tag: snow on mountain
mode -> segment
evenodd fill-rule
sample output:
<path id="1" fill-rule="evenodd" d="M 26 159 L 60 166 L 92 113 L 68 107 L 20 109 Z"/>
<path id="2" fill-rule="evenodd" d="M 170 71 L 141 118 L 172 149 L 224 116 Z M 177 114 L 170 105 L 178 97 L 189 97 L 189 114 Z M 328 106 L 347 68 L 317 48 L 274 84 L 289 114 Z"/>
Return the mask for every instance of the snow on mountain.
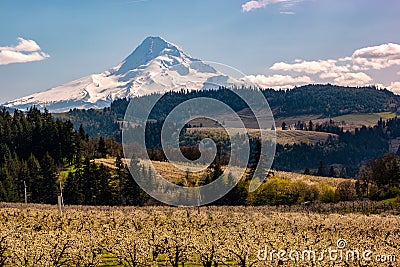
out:
<path id="1" fill-rule="evenodd" d="M 4 106 L 12 108 L 25 109 L 34 105 L 41 109 L 46 108 L 52 112 L 65 112 L 75 108 L 81 109 L 102 108 L 110 106 L 111 102 L 118 98 L 126 98 L 173 90 L 178 90 L 182 88 L 193 89 L 207 89 L 223 85 L 227 86 L 236 83 L 235 79 L 226 76 L 219 72 L 210 65 L 188 55 L 177 46 L 159 37 L 148 37 L 124 60 L 118 66 L 99 74 L 93 74 L 51 89 L 5 103 Z"/>

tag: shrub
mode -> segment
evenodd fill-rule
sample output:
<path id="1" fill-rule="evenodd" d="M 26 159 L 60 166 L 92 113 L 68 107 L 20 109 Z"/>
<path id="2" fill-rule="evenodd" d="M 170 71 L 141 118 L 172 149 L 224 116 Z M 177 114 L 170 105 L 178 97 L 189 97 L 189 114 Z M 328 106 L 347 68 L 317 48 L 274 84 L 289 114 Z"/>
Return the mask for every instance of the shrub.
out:
<path id="1" fill-rule="evenodd" d="M 340 183 L 337 188 L 335 194 L 335 201 L 339 202 L 340 201 L 353 201 L 357 199 L 357 196 L 355 187 L 355 183 L 349 180 L 350 181 L 345 181 Z"/>

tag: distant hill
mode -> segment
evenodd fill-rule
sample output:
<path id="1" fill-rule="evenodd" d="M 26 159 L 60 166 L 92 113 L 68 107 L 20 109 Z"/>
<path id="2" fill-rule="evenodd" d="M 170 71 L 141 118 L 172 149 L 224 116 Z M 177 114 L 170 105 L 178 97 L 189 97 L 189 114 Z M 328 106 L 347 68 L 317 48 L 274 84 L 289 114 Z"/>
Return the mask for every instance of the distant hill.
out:
<path id="1" fill-rule="evenodd" d="M 286 120 L 290 123 L 298 121 L 305 121 L 336 117 L 351 114 L 368 114 L 388 112 L 394 114 L 398 112 L 400 107 L 400 97 L 385 89 L 379 90 L 375 87 L 344 87 L 327 84 L 325 85 L 310 85 L 294 88 L 291 90 L 277 90 L 268 89 L 262 90 L 268 101 L 275 118 L 277 126 L 280 126 L 281 122 Z M 87 131 L 89 135 L 96 136 L 106 136 L 119 138 L 119 126 L 124 117 L 126 109 L 130 101 L 134 101 L 134 105 L 140 107 L 142 101 L 146 102 L 148 98 L 153 97 L 152 95 L 135 98 L 131 100 L 121 99 L 112 102 L 111 107 L 98 110 L 72 110 L 66 113 L 58 114 L 54 116 L 67 120 L 71 120 L 77 128 L 81 123 Z M 151 114 L 151 119 L 163 120 L 175 106 L 189 99 L 197 97 L 208 97 L 220 100 L 231 106 L 237 113 L 247 108 L 246 104 L 237 97 L 232 91 L 222 88 L 218 90 L 172 92 L 163 96 Z"/>
<path id="2" fill-rule="evenodd" d="M 356 177 L 360 167 L 369 160 L 379 158 L 390 151 L 400 153 L 398 138 L 400 139 L 400 120 L 395 116 L 398 112 L 400 101 L 400 97 L 387 90 L 380 90 L 374 87 L 345 87 L 328 85 L 311 85 L 294 88 L 286 91 L 280 90 L 264 89 L 263 93 L 267 98 L 274 115 L 278 132 L 278 141 L 273 165 L 274 169 L 284 171 L 308 172 L 324 176 L 345 177 Z M 149 124 L 150 139 L 145 141 L 154 152 L 152 160 L 164 160 L 161 153 L 158 135 L 162 122 L 174 107 L 187 100 L 198 97 L 207 97 L 219 100 L 228 105 L 247 120 L 251 119 L 248 107 L 234 92 L 225 88 L 220 88 L 216 90 L 170 92 L 162 96 L 150 115 L 150 119 L 158 123 Z M 113 137 L 120 141 L 121 137 L 120 127 L 127 107 L 130 101 L 134 107 L 139 108 L 152 97 L 158 97 L 157 94 L 129 99 L 120 99 L 113 102 L 110 107 L 99 110 L 72 110 L 66 113 L 54 115 L 65 120 L 71 120 L 77 129 L 81 123 L 89 135 Z M 191 149 L 197 145 L 197 139 L 189 136 L 182 141 L 185 146 Z M 341 120 L 350 120 L 359 129 L 353 128 L 349 129 Z M 225 139 L 221 138 L 216 141 L 225 149 L 227 144 Z M 286 122 L 289 130 L 285 131 L 280 128 L 282 122 Z M 358 122 L 368 122 L 367 127 L 361 127 Z M 187 131 L 188 134 L 196 135 L 195 131 Z M 202 127 L 215 127 L 207 124 Z"/>
<path id="3" fill-rule="evenodd" d="M 264 93 L 268 100 L 271 107 L 274 111 L 275 117 L 282 117 L 304 115 L 316 115 L 320 114 L 326 117 L 333 117 L 346 114 L 359 113 L 397 112 L 400 102 L 400 96 L 396 95 L 392 92 L 386 89 L 380 90 L 373 86 L 369 87 L 346 87 L 327 84 L 325 85 L 310 85 L 298 87 L 288 91 L 282 91 L 266 90 Z"/>

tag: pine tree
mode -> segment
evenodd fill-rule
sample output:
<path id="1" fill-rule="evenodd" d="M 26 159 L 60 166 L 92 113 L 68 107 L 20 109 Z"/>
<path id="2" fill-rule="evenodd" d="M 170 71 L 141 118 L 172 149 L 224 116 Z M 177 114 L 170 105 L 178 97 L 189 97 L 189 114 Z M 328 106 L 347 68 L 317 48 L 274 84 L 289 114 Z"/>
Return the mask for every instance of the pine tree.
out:
<path id="1" fill-rule="evenodd" d="M 78 131 L 78 134 L 79 138 L 83 141 L 88 141 L 89 137 L 87 133 L 85 131 L 82 124 L 81 123 Z"/>
<path id="2" fill-rule="evenodd" d="M 83 182 L 82 183 L 82 189 L 84 197 L 84 201 L 85 205 L 94 205 L 96 201 L 95 199 L 96 185 L 96 172 L 95 174 L 96 167 L 95 163 L 90 162 L 90 161 L 87 157 L 84 161 L 83 166 L 83 171 L 80 178 Z"/>
<path id="3" fill-rule="evenodd" d="M 103 159 L 104 158 L 105 158 L 107 154 L 107 149 L 105 141 L 103 137 L 100 137 L 98 145 L 98 151 Z"/>
<path id="4" fill-rule="evenodd" d="M 82 191 L 82 182 L 81 178 L 79 174 L 70 172 L 65 182 L 64 186 L 63 195 L 64 201 L 66 204 L 73 205 L 81 205 L 85 204 L 84 201 L 84 195 Z"/>
<path id="5" fill-rule="evenodd" d="M 15 184 L 15 180 L 7 169 L 8 168 L 1 168 L 0 171 L 0 201 L 3 202 L 16 202 L 18 199 L 17 185 Z"/>
<path id="6" fill-rule="evenodd" d="M 113 200 L 111 192 L 111 188 L 109 185 L 111 177 L 111 175 L 108 169 L 107 169 L 103 164 L 98 167 L 96 165 L 96 183 L 94 195 L 95 199 L 95 205 L 113 205 L 112 200 Z"/>
<path id="7" fill-rule="evenodd" d="M 313 123 L 310 119 L 308 129 L 309 131 L 313 131 L 314 127 Z"/>
<path id="8" fill-rule="evenodd" d="M 20 201 L 19 186 L 18 187 L 19 181 L 19 176 L 21 168 L 21 163 L 15 153 L 14 157 L 8 156 L 10 157 L 5 158 L 4 166 L 0 171 L 0 180 L 4 188 L 4 197 L 6 202 L 16 202 Z"/>
<path id="9" fill-rule="evenodd" d="M 317 173 L 318 176 L 326 176 L 328 175 L 328 171 L 327 168 L 322 160 L 319 163 L 319 167 Z"/>
<path id="10" fill-rule="evenodd" d="M 223 173 L 223 171 L 220 164 L 216 161 L 208 167 L 206 176 L 203 183 L 208 184 L 218 179 Z"/>
<path id="11" fill-rule="evenodd" d="M 140 175 L 142 175 L 142 168 L 139 161 L 136 157 L 132 157 L 130 164 L 130 168 L 129 170 L 126 168 L 119 173 L 120 177 L 119 177 L 121 185 L 121 190 L 123 198 L 123 205 L 142 205 L 142 200 L 143 192 L 133 177 L 141 178 Z"/>
<path id="12" fill-rule="evenodd" d="M 43 183 L 40 185 L 42 193 L 41 196 L 41 202 L 48 204 L 53 204 L 57 203 L 57 196 L 59 192 L 57 180 L 58 180 L 57 175 L 57 168 L 53 159 L 48 152 L 46 152 L 41 162 L 42 177 L 43 179 L 39 182 Z"/>
<path id="13" fill-rule="evenodd" d="M 43 193 L 41 187 L 43 184 L 43 178 L 40 163 L 32 153 L 27 162 L 29 174 L 28 173 L 28 178 L 26 182 L 27 183 L 28 191 L 30 191 L 30 197 L 29 202 L 38 203 L 42 203 Z"/>
<path id="14" fill-rule="evenodd" d="M 246 205 L 248 193 L 247 187 L 247 183 L 243 180 L 237 181 L 234 176 L 233 176 L 230 172 L 226 178 L 226 182 L 229 186 L 233 186 L 233 188 L 224 196 L 220 199 L 214 202 L 213 204 L 216 205 L 228 205 L 232 206 L 232 205 L 236 206 L 241 205 Z"/>

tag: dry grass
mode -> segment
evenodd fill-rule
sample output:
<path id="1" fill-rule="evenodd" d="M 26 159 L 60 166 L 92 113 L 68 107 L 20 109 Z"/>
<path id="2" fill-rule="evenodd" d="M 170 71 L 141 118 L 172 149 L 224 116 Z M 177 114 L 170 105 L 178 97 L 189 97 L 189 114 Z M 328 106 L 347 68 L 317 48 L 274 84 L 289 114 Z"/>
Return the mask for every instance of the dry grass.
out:
<path id="1" fill-rule="evenodd" d="M 168 162 L 151 161 L 151 163 L 156 171 L 160 175 L 165 179 L 173 183 L 178 184 L 180 183 L 186 185 L 184 186 L 193 185 L 198 181 L 203 180 L 206 175 L 206 170 L 195 172 L 189 172 L 185 169 L 175 167 L 172 163 Z M 144 166 L 150 166 L 150 161 L 141 161 Z M 193 166 L 188 165 L 187 168 L 188 169 Z"/>
<path id="2" fill-rule="evenodd" d="M 191 185 L 195 185 L 197 181 L 203 180 L 206 175 L 206 170 L 195 172 L 191 172 L 187 174 L 186 168 L 177 168 L 172 164 L 168 162 L 151 161 L 151 163 L 159 175 L 171 182 L 177 184 Z M 349 179 L 343 178 L 336 178 L 307 175 L 297 173 L 289 172 L 277 171 L 273 171 L 275 177 L 292 181 L 301 181 L 309 185 L 311 185 L 323 182 L 326 183 L 335 188 L 342 182 Z M 115 158 L 110 158 L 106 159 L 97 159 L 94 161 L 98 164 L 102 164 L 108 168 L 115 169 Z M 140 161 L 146 168 L 150 167 L 150 161 Z M 204 167 L 200 166 L 192 165 L 187 164 L 187 169 L 195 167 Z M 222 169 L 225 170 L 226 166 L 222 166 Z M 124 159 L 125 163 L 128 161 Z"/>
<path id="3" fill-rule="evenodd" d="M 206 169 L 196 172 L 191 172 L 187 173 L 187 169 L 192 169 L 193 167 L 200 168 L 206 168 L 204 166 L 200 166 L 185 164 L 188 166 L 185 168 L 176 168 L 173 164 L 169 162 L 151 161 L 151 164 L 157 172 L 161 176 L 171 182 L 177 184 L 191 185 L 196 184 L 196 182 L 203 179 L 206 175 Z M 115 164 L 116 158 L 104 158 L 102 159 L 95 159 L 96 164 L 102 164 L 108 168 L 112 169 L 116 168 Z M 150 166 L 150 162 L 145 160 L 141 160 L 140 162 L 147 170 Z M 123 160 L 129 167 L 129 160 L 123 159 Z M 222 167 L 223 171 L 226 167 Z"/>
<path id="4" fill-rule="evenodd" d="M 275 176 L 280 178 L 285 179 L 292 181 L 301 181 L 309 185 L 313 185 L 314 184 L 323 182 L 326 183 L 335 188 L 342 182 L 344 181 L 348 181 L 348 179 L 344 178 L 339 178 L 323 177 L 319 176 L 307 175 L 297 173 L 278 171 L 274 171 Z"/>
<path id="5" fill-rule="evenodd" d="M 100 159 L 95 159 L 94 162 L 99 165 L 101 165 L 101 164 L 108 168 L 112 169 L 116 169 L 116 158 L 104 158 Z M 126 164 L 126 159 L 125 162 Z"/>

